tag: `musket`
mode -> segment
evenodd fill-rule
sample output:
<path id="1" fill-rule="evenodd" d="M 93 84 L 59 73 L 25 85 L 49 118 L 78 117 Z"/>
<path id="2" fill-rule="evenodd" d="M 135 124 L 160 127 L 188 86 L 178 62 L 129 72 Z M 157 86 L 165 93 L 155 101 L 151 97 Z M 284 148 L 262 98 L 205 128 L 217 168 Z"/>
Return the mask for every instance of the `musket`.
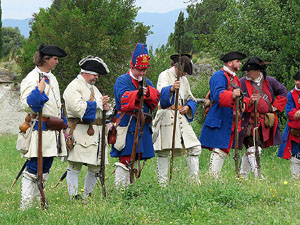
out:
<path id="1" fill-rule="evenodd" d="M 102 113 L 102 126 L 101 143 L 101 154 L 100 171 L 100 180 L 103 192 L 103 196 L 106 197 L 107 195 L 105 181 L 105 149 L 106 145 L 105 141 L 105 137 L 106 119 L 106 110 L 103 110 Z"/>
<path id="2" fill-rule="evenodd" d="M 169 183 L 171 183 L 173 170 L 174 155 L 175 149 L 175 145 L 176 127 L 177 123 L 178 105 L 179 93 L 179 89 L 175 89 L 175 101 L 174 118 L 173 130 L 172 143 L 171 157 L 170 166 L 170 174 Z M 176 66 L 178 71 L 177 75 L 177 79 L 175 80 L 179 81 L 179 80 L 182 75 L 183 71 L 182 70 L 182 66 L 183 68 L 185 67 L 181 65 L 181 54 L 179 54 L 179 62 Z"/>
<path id="3" fill-rule="evenodd" d="M 42 126 L 42 109 L 41 109 L 38 114 L 38 164 L 37 162 L 38 170 L 38 188 L 40 192 L 41 196 L 41 205 L 43 209 L 46 207 L 46 199 L 44 191 L 43 182 L 43 162 L 42 143 L 42 131 L 43 133 Z M 39 82 L 41 82 L 42 75 L 43 74 L 39 73 Z"/>
<path id="4" fill-rule="evenodd" d="M 209 99 L 203 98 L 205 99 L 201 98 L 196 98 L 198 99 L 195 99 L 197 103 L 197 104 L 201 104 L 199 103 L 203 104 L 204 109 L 205 108 L 209 106 L 211 102 Z"/>
<path id="5" fill-rule="evenodd" d="M 53 189 L 57 187 L 61 182 L 62 184 L 62 181 L 66 178 L 67 174 L 67 171 L 66 170 L 62 176 L 61 176 L 59 180 L 56 184 L 56 185 L 52 187 Z"/>
<path id="6" fill-rule="evenodd" d="M 12 184 L 10 188 L 12 189 L 16 183 L 23 172 L 25 170 L 26 166 L 26 165 L 29 160 L 27 159 L 18 173 Z"/>
<path id="7" fill-rule="evenodd" d="M 143 134 L 144 122 L 143 104 L 144 100 L 144 95 L 142 94 L 139 100 L 140 100 L 139 109 L 137 113 L 136 129 L 135 128 L 134 139 L 133 148 L 132 148 L 130 164 L 130 183 L 134 183 L 134 174 L 137 179 L 140 175 L 141 171 L 140 167 L 138 172 L 135 168 L 136 154 L 137 145 L 138 146 L 139 144 L 139 150 L 140 152 L 140 147 L 141 139 Z M 146 83 L 146 78 L 144 75 L 143 80 L 143 85 L 141 86 L 145 87 Z M 140 154 L 138 154 L 138 161 L 140 161 Z M 140 133 L 139 131 L 140 129 Z"/>
<path id="8" fill-rule="evenodd" d="M 256 100 L 254 103 L 254 120 L 255 124 L 254 133 L 254 140 L 255 152 L 255 156 L 257 165 L 258 175 L 260 179 L 261 177 L 261 173 L 260 158 L 258 146 L 258 140 L 259 136 L 258 131 L 258 126 L 257 109 L 257 104 L 258 104 Z"/>
<path id="9" fill-rule="evenodd" d="M 235 154 L 234 158 L 235 162 L 235 171 L 238 178 L 240 177 L 239 170 L 239 134 L 238 130 L 239 120 L 239 112 L 240 96 L 236 97 L 236 101 L 235 118 Z"/>
<path id="10" fill-rule="evenodd" d="M 197 104 L 202 103 L 206 103 L 208 99 L 198 98 L 196 100 Z"/>

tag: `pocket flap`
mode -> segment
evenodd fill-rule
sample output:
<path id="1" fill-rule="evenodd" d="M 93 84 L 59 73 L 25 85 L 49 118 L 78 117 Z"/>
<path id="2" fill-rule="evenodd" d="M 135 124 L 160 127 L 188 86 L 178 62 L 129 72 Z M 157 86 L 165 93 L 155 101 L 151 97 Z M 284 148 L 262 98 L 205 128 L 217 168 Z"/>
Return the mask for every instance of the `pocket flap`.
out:
<path id="1" fill-rule="evenodd" d="M 212 128 L 220 128 L 222 123 L 222 120 L 217 119 L 213 118 L 207 117 L 204 124 L 205 125 Z"/>
<path id="2" fill-rule="evenodd" d="M 79 124 L 77 124 L 76 129 L 75 129 L 73 134 L 75 142 L 74 140 L 74 145 L 78 144 L 84 147 L 88 147 L 92 145 L 98 145 L 98 136 L 99 132 L 98 127 L 93 125 L 94 133 L 95 134 L 91 136 L 87 135 L 87 131 L 88 127 L 87 125 Z"/>

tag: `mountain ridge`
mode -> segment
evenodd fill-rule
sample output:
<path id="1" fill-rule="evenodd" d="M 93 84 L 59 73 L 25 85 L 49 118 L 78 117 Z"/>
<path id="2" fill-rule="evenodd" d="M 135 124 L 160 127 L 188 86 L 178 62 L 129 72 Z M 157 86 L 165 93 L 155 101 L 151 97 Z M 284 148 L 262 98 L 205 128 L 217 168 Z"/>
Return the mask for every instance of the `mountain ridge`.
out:
<path id="1" fill-rule="evenodd" d="M 186 14 L 186 9 L 177 9 L 164 13 L 158 13 L 146 12 L 138 13 L 136 20 L 137 22 L 141 22 L 151 27 L 152 34 L 147 37 L 147 46 L 151 46 L 155 49 L 160 46 L 166 44 L 169 36 L 174 30 L 175 23 L 177 20 L 180 11 L 184 11 Z M 31 21 L 31 17 L 26 19 L 2 19 L 2 27 L 18 27 L 22 35 L 27 39 L 31 30 L 29 23 Z"/>

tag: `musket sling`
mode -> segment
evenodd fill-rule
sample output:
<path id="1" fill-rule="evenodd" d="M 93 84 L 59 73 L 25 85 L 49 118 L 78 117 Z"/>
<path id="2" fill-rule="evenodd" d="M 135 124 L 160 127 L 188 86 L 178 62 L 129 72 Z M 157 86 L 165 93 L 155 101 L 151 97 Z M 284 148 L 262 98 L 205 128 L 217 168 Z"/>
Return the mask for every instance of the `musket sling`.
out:
<path id="1" fill-rule="evenodd" d="M 269 107 L 269 113 L 266 113 L 265 116 L 264 120 L 265 126 L 269 128 L 274 126 L 275 121 L 275 117 L 274 113 L 270 113 L 274 110 L 272 110 L 272 106 L 270 101 L 268 97 L 263 91 L 261 87 L 263 82 L 263 79 L 261 79 L 261 84 L 259 87 L 255 82 L 251 82 L 252 85 L 259 93 L 268 105 Z"/>

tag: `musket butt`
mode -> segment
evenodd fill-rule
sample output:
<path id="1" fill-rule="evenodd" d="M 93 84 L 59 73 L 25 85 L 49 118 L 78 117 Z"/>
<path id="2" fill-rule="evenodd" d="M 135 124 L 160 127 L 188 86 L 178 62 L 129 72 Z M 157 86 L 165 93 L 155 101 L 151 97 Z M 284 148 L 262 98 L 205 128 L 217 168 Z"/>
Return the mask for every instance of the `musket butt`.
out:
<path id="1" fill-rule="evenodd" d="M 63 181 L 58 181 L 56 185 L 51 188 L 54 189 Z"/>
<path id="2" fill-rule="evenodd" d="M 10 188 L 12 189 L 16 183 L 17 181 L 17 179 L 15 179 L 12 184 Z"/>

